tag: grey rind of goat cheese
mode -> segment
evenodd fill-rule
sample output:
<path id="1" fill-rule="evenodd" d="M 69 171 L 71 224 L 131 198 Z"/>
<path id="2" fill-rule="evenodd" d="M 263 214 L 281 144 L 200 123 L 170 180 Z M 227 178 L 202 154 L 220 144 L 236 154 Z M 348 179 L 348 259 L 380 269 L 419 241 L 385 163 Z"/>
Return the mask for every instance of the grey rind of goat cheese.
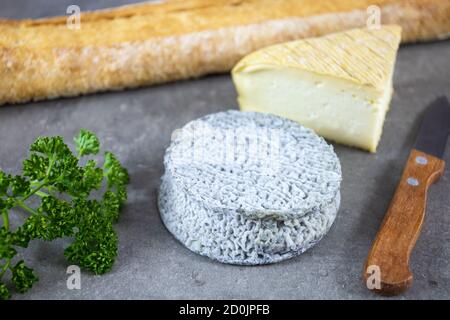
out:
<path id="1" fill-rule="evenodd" d="M 189 123 L 175 133 L 164 159 L 165 170 L 159 193 L 158 205 L 163 222 L 171 233 L 190 250 L 225 263 L 250 265 L 274 263 L 300 254 L 315 244 L 327 233 L 335 218 L 340 204 L 340 193 L 341 171 L 339 161 L 332 147 L 310 130 L 292 121 L 268 114 L 248 112 L 229 111 L 209 115 Z"/>

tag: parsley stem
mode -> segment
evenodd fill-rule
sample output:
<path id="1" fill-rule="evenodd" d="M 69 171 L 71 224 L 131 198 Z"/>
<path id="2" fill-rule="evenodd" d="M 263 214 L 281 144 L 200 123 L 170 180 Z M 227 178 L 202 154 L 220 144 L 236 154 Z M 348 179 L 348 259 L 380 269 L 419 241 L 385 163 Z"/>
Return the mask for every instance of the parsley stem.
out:
<path id="1" fill-rule="evenodd" d="M 3 226 L 6 230 L 9 230 L 9 218 L 8 214 L 6 210 L 2 210 Z"/>
<path id="2" fill-rule="evenodd" d="M 54 155 L 50 158 L 49 159 L 49 164 L 46 172 L 46 176 L 48 177 L 50 173 L 52 168 L 55 161 L 55 157 Z"/>
<path id="3" fill-rule="evenodd" d="M 55 161 L 54 157 L 53 157 L 49 159 L 49 165 L 46 172 L 46 177 L 41 183 L 37 184 L 35 189 L 32 190 L 29 194 L 25 196 L 20 200 L 18 201 L 22 202 L 26 200 L 36 193 L 47 184 L 48 184 L 48 177 L 50 173 L 52 168 Z"/>
<path id="4" fill-rule="evenodd" d="M 29 194 L 23 197 L 20 201 L 22 202 L 26 200 L 36 193 L 48 183 L 47 179 L 45 179 L 39 184 L 38 184 L 36 188 L 32 190 Z"/>
<path id="5" fill-rule="evenodd" d="M 32 214 L 37 214 L 37 212 L 33 209 L 27 205 L 22 201 L 18 200 L 16 203 L 17 205 L 26 211 Z"/>
<path id="6" fill-rule="evenodd" d="M 45 197 L 49 196 L 49 194 L 45 192 L 41 191 L 37 191 L 36 194 L 36 195 L 41 197 Z"/>
<path id="7" fill-rule="evenodd" d="M 3 276 L 10 266 L 11 260 L 12 259 L 8 259 L 0 272 L 0 280 L 1 280 Z"/>
<path id="8" fill-rule="evenodd" d="M 2 209 L 3 227 L 7 230 L 9 230 L 9 218 L 8 213 L 6 209 L 4 209 L 3 211 Z M 10 265 L 11 259 L 7 259 L 0 272 L 0 280 L 1 280 L 3 276 L 8 269 Z"/>

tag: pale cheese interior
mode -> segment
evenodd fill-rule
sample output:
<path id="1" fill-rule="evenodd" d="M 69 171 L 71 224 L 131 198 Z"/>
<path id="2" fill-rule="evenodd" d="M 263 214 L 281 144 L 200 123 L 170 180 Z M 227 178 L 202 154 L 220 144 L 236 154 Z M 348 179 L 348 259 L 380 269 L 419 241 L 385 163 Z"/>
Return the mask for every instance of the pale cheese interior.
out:
<path id="1" fill-rule="evenodd" d="M 238 99 L 241 110 L 264 112 L 282 116 L 296 121 L 316 131 L 316 133 L 328 139 L 341 143 L 375 152 L 380 138 L 385 117 L 392 95 L 392 77 L 382 92 L 374 88 L 358 84 L 348 80 L 326 76 L 298 69 L 271 66 L 270 68 L 251 68 L 232 74 L 239 95 Z"/>

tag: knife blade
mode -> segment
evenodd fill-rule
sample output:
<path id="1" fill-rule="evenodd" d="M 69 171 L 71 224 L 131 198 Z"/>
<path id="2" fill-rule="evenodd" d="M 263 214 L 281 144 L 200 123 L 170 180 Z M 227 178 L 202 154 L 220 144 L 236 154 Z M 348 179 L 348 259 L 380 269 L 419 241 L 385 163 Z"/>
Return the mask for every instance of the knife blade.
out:
<path id="1" fill-rule="evenodd" d="M 447 141 L 450 131 L 450 106 L 449 102 L 445 96 L 443 96 L 434 101 L 427 109 L 423 119 L 421 125 L 415 144 L 414 148 L 418 150 L 442 159 Z"/>
<path id="2" fill-rule="evenodd" d="M 404 291 L 412 285 L 413 275 L 409 266 L 409 261 L 411 253 L 419 236 L 424 219 L 426 208 L 426 199 L 429 186 L 438 180 L 444 171 L 445 165 L 443 158 L 447 141 L 450 131 L 450 105 L 446 97 L 441 97 L 431 103 L 427 108 L 420 127 L 416 142 L 411 152 L 396 191 L 377 235 L 368 256 L 364 271 L 364 277 L 367 287 L 377 293 L 385 295 L 395 295 Z"/>

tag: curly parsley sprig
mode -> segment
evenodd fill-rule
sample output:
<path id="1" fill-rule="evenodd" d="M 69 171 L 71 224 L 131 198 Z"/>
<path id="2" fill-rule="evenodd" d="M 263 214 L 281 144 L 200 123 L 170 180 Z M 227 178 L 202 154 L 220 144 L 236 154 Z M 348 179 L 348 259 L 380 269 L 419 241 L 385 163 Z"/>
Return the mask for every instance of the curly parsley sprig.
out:
<path id="1" fill-rule="evenodd" d="M 70 237 L 74 240 L 63 252 L 68 260 L 97 274 L 102 274 L 110 270 L 117 255 L 118 239 L 112 224 L 118 220 L 120 211 L 127 198 L 126 186 L 129 180 L 128 172 L 111 152 L 105 152 L 103 166 L 99 166 L 96 160 L 88 159 L 82 164 L 85 157 L 97 155 L 100 149 L 100 143 L 95 134 L 82 128 L 75 138 L 76 154 L 75 156 L 61 137 L 40 137 L 31 145 L 29 158 L 23 161 L 23 175 L 11 176 L 0 170 L 0 210 L 2 223 L 0 229 L 0 299 L 7 299 L 11 297 L 11 293 L 4 280 L 8 274 L 17 291 L 24 294 L 39 279 L 32 269 L 27 266 L 24 261 L 16 258 L 18 247 L 27 248 L 31 240 L 38 239 L 49 241 L 64 237 Z M 13 210 L 21 210 L 27 213 L 27 217 L 22 225 L 13 230 L 8 219 Z M 95 195 L 91 194 L 98 189 Z"/>

